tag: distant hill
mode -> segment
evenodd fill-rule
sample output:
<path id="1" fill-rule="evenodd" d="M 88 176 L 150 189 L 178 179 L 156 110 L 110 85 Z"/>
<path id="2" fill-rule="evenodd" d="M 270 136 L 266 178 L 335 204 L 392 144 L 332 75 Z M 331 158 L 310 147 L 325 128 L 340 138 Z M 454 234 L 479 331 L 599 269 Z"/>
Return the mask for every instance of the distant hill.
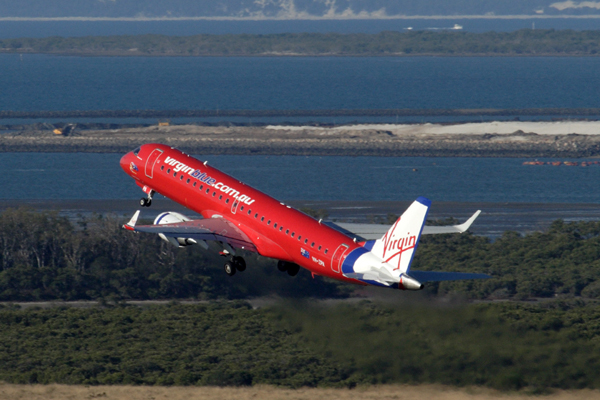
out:
<path id="1" fill-rule="evenodd" d="M 294 19 L 329 18 L 341 19 L 348 18 L 387 18 L 397 16 L 433 16 L 483 15 L 494 16 L 519 15 L 600 15 L 600 1 L 510 0 L 499 1 L 485 0 L 352 0 L 225 0 L 208 1 L 188 0 L 79 0 L 20 0 L 0 2 L 0 18 L 57 18 L 76 17 L 99 18 L 190 18 L 198 17 L 213 18 L 271 18 Z"/>

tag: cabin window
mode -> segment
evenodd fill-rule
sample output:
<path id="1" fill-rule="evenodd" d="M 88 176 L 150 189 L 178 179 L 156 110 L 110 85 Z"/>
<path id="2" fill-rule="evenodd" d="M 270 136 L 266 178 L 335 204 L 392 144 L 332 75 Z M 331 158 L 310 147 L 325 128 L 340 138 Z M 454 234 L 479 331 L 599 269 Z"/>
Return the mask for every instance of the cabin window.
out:
<path id="1" fill-rule="evenodd" d="M 283 226 L 280 226 L 280 230 L 279 228 L 280 232 L 283 230 Z"/>
<path id="2" fill-rule="evenodd" d="M 188 178 L 186 182 L 188 185 L 190 183 L 190 179 Z"/>
<path id="3" fill-rule="evenodd" d="M 267 225 L 270 225 L 271 224 L 271 220 L 268 220 Z"/>
<path id="4" fill-rule="evenodd" d="M 298 237 L 299 242 L 300 241 L 302 236 L 300 234 Z"/>
<path id="5" fill-rule="evenodd" d="M 325 254 L 329 253 L 328 252 L 328 249 L 325 249 Z"/>
<path id="6" fill-rule="evenodd" d="M 295 236 L 295 232 L 292 232 L 291 237 L 294 237 Z"/>
<path id="7" fill-rule="evenodd" d="M 320 244 L 318 247 L 319 252 L 320 251 L 322 247 Z"/>
<path id="8" fill-rule="evenodd" d="M 289 234 L 289 230 L 290 229 L 286 230 L 285 234 L 288 235 Z"/>
<path id="9" fill-rule="evenodd" d="M 193 185 L 193 187 L 196 187 L 197 183 L 198 182 L 194 182 Z"/>
<path id="10" fill-rule="evenodd" d="M 230 199 L 228 199 L 230 198 L 226 199 L 226 201 L 225 201 L 227 205 L 229 203 Z"/>
<path id="11" fill-rule="evenodd" d="M 167 173 L 170 173 L 170 169 L 171 168 L 167 169 Z"/>
<path id="12" fill-rule="evenodd" d="M 219 200 L 222 200 L 222 197 L 224 196 L 220 195 L 219 198 Z"/>
<path id="13" fill-rule="evenodd" d="M 262 217 L 261 218 L 261 222 L 263 222 L 265 218 L 264 216 Z"/>
<path id="14" fill-rule="evenodd" d="M 182 174 L 180 177 L 180 180 L 183 180 L 184 176 Z"/>
<path id="15" fill-rule="evenodd" d="M 277 225 L 279 224 L 275 223 L 274 226 L 274 228 L 277 228 Z"/>
<path id="16" fill-rule="evenodd" d="M 177 176 L 177 172 L 174 172 L 173 176 L 176 177 Z"/>
<path id="17" fill-rule="evenodd" d="M 161 171 L 164 170 L 164 166 L 165 165 L 161 166 Z"/>
<path id="18" fill-rule="evenodd" d="M 202 190 L 203 189 L 203 185 L 200 185 L 199 190 Z"/>
<path id="19" fill-rule="evenodd" d="M 258 213 L 256 213 L 254 217 L 256 219 L 258 217 Z"/>
<path id="20" fill-rule="evenodd" d="M 251 210 L 248 210 L 248 215 L 251 215 Z"/>
<path id="21" fill-rule="evenodd" d="M 216 196 L 216 192 L 213 192 L 212 197 L 215 197 Z"/>
<path id="22" fill-rule="evenodd" d="M 244 210 L 244 206 L 241 206 L 240 209 L 240 211 L 243 211 Z"/>
<path id="23" fill-rule="evenodd" d="M 308 240 L 309 239 L 305 239 L 304 243 L 307 244 Z"/>
<path id="24" fill-rule="evenodd" d="M 311 244 L 311 247 L 314 247 L 315 245 L 315 244 L 313 241 Z"/>
<path id="25" fill-rule="evenodd" d="M 209 187 L 208 189 L 207 187 L 206 193 L 208 194 L 210 191 Z"/>

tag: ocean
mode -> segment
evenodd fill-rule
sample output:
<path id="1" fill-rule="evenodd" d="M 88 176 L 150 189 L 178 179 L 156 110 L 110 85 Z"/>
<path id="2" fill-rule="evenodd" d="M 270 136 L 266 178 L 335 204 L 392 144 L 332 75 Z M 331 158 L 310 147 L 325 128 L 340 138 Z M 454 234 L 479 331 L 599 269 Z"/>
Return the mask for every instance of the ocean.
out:
<path id="1" fill-rule="evenodd" d="M 45 110 L 194 109 L 262 109 L 473 108 L 600 107 L 600 58 L 588 57 L 569 58 L 551 57 L 490 58 L 482 57 L 340 58 L 329 57 L 259 58 L 232 58 L 71 57 L 40 55 L 0 55 L 0 110 L 33 111 Z M 282 200 L 347 201 L 409 201 L 419 196 L 430 197 L 434 202 L 549 203 L 595 203 L 599 197 L 600 166 L 580 167 L 522 166 L 523 159 L 324 157 L 267 157 L 199 155 L 218 168 Z M 0 158 L 0 199 L 138 199 L 142 193 L 119 168 L 117 154 L 59 154 L 3 153 Z M 47 121 L 1 120 L 2 124 Z M 239 119 L 245 123 L 263 123 L 261 119 Z M 417 118 L 411 122 L 432 122 L 431 118 Z M 347 122 L 340 118 L 330 118 L 326 122 Z M 213 117 L 210 122 L 231 121 Z M 382 122 L 395 122 L 393 117 Z"/>
<path id="2" fill-rule="evenodd" d="M 376 109 L 537 108 L 552 107 L 561 108 L 600 107 L 600 57 L 361 57 L 189 57 L 79 57 L 3 54 L 0 59 L 0 110 L 28 111 L 51 110 L 121 110 L 153 109 L 162 110 L 193 109 L 223 110 L 228 109 Z M 258 123 L 265 121 L 247 118 L 233 122 Z M 329 118 L 330 123 L 350 122 L 339 118 Z M 212 118 L 211 122 L 230 121 L 226 118 Z M 431 122 L 423 117 L 410 122 Z M 389 117 L 386 122 L 404 121 Z M 32 121 L 4 121 L 3 124 Z M 374 120 L 362 119 L 366 123 Z"/>
<path id="3" fill-rule="evenodd" d="M 420 196 L 425 196 L 436 202 L 539 203 L 596 203 L 600 197 L 600 165 L 584 167 L 522 165 L 525 159 L 505 158 L 352 157 L 252 156 L 197 155 L 200 159 L 254 187 L 283 201 L 303 200 L 322 201 L 411 201 Z M 120 154 L 73 153 L 1 153 L 0 161 L 0 199 L 71 199 L 75 200 L 96 199 L 137 199 L 144 194 L 119 167 Z"/>

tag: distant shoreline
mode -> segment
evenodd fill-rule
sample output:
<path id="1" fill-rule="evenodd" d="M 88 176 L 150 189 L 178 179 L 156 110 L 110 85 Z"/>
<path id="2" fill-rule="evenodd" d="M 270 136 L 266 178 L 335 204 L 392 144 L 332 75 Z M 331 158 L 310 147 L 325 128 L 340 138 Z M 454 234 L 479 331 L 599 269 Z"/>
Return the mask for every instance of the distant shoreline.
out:
<path id="1" fill-rule="evenodd" d="M 545 30 L 523 29 L 512 32 L 489 32 L 483 33 L 463 32 L 459 28 L 439 31 L 423 30 L 386 31 L 374 34 L 360 33 L 346 34 L 326 33 L 238 34 L 175 36 L 150 34 L 105 36 L 25 38 L 0 39 L 0 53 L 72 55 L 70 56 L 166 56 L 189 57 L 199 56 L 214 57 L 299 57 L 363 57 L 470 56 L 535 57 L 558 56 L 588 56 L 595 57 L 600 55 L 600 30 L 581 31 L 565 30 Z"/>

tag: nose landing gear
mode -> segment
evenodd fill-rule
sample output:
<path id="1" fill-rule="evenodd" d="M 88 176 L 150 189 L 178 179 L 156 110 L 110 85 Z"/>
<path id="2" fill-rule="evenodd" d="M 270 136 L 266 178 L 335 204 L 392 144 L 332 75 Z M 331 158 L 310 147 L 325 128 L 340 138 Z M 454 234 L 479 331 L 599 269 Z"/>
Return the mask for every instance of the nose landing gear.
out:
<path id="1" fill-rule="evenodd" d="M 152 199 L 142 198 L 140 200 L 140 206 L 145 207 L 150 207 L 152 203 Z"/>
<path id="2" fill-rule="evenodd" d="M 152 190 L 148 193 L 147 198 L 141 198 L 139 202 L 141 207 L 150 207 L 152 203 L 152 198 L 155 192 Z"/>

